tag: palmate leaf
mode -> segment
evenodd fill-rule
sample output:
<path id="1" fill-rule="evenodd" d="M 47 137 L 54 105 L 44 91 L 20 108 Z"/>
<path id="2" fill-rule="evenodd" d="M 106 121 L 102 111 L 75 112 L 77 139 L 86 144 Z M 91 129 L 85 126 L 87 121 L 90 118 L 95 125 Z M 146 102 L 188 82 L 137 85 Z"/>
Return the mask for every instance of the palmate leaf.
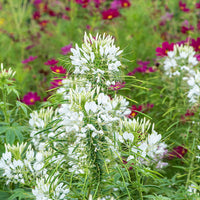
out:
<path id="1" fill-rule="evenodd" d="M 8 128 L 10 129 L 7 129 L 6 134 L 6 142 L 10 144 L 11 145 L 14 143 L 15 139 L 15 132 L 12 128 Z"/>

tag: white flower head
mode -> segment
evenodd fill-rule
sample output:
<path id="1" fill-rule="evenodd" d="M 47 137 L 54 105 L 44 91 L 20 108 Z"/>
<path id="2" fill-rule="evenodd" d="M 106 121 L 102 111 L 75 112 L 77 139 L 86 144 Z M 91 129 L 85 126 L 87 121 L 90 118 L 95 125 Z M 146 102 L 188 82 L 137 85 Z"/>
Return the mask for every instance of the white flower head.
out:
<path id="1" fill-rule="evenodd" d="M 109 35 L 106 36 L 105 34 L 101 35 L 97 34 L 94 38 L 91 34 L 87 35 L 85 32 L 84 39 L 84 44 L 83 42 L 81 49 L 76 43 L 75 48 L 70 49 L 73 55 L 71 56 L 70 56 L 72 64 L 75 67 L 74 74 L 82 74 L 86 75 L 90 74 L 93 79 L 95 76 L 96 81 L 100 82 L 101 81 L 100 77 L 106 74 L 111 78 L 119 71 L 119 67 L 121 66 L 121 62 L 117 59 L 122 52 L 123 51 L 118 49 L 120 48 L 114 45 L 114 39 Z"/>

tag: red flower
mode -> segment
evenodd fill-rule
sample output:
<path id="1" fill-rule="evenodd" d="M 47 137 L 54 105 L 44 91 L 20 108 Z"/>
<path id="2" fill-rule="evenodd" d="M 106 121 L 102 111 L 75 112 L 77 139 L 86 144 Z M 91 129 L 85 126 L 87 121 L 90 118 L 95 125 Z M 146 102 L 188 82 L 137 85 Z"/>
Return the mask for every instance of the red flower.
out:
<path id="1" fill-rule="evenodd" d="M 177 146 L 176 148 L 175 146 L 171 152 L 169 152 L 168 156 L 168 160 L 169 158 L 170 160 L 176 157 L 177 158 L 183 158 L 186 153 L 187 153 L 187 149 L 181 146 Z"/>
<path id="2" fill-rule="evenodd" d="M 53 66 L 50 67 L 53 72 L 61 74 L 66 74 L 66 69 L 63 68 L 63 66 L 56 66 L 52 67 Z"/>
<path id="3" fill-rule="evenodd" d="M 52 16 L 53 17 L 58 15 L 52 10 L 48 10 L 49 17 L 50 16 Z"/>
<path id="4" fill-rule="evenodd" d="M 102 18 L 105 20 L 110 20 L 119 16 L 120 14 L 118 10 L 116 9 L 109 9 L 102 12 Z"/>
<path id="5" fill-rule="evenodd" d="M 120 0 L 121 2 L 121 7 L 125 8 L 126 7 L 130 7 L 131 5 L 130 1 L 128 0 Z"/>
<path id="6" fill-rule="evenodd" d="M 196 39 L 192 39 L 192 41 L 190 45 L 193 47 L 196 52 L 200 52 L 200 37 L 199 37 L 195 40 Z"/>
<path id="7" fill-rule="evenodd" d="M 184 3 L 181 1 L 179 1 L 179 8 L 184 12 L 189 12 L 191 10 L 188 8 L 186 8 L 186 3 Z"/>
<path id="8" fill-rule="evenodd" d="M 156 56 L 161 56 L 162 57 L 167 56 L 167 52 L 169 51 L 173 51 L 174 45 L 174 43 L 169 44 L 167 41 L 162 43 L 162 47 L 157 47 L 156 50 L 157 53 Z"/>
<path id="9" fill-rule="evenodd" d="M 49 21 L 48 20 L 44 20 L 40 22 L 39 23 L 41 27 L 45 27 Z"/>
<path id="10" fill-rule="evenodd" d="M 183 26 L 181 27 L 181 31 L 183 34 L 187 34 L 189 30 L 190 31 L 193 31 L 194 29 L 194 28 L 191 24 L 190 26 L 186 27 L 188 26 Z"/>
<path id="11" fill-rule="evenodd" d="M 125 82 L 120 83 L 122 82 L 116 82 L 115 85 L 110 85 L 109 89 L 113 90 L 115 90 L 113 91 L 118 90 L 122 88 L 125 87 Z"/>
<path id="12" fill-rule="evenodd" d="M 25 64 L 34 60 L 38 57 L 37 56 L 33 57 L 34 56 L 28 56 L 30 57 L 22 61 L 23 64 Z"/>
<path id="13" fill-rule="evenodd" d="M 128 115 L 127 116 L 128 118 L 132 118 L 136 116 L 138 113 L 135 111 L 137 111 L 141 112 L 142 110 L 142 105 L 140 105 L 137 107 L 136 105 L 132 105 L 131 109 L 131 113 Z"/>
<path id="14" fill-rule="evenodd" d="M 34 105 L 36 101 L 40 101 L 40 96 L 37 95 L 37 92 L 33 93 L 34 92 L 29 92 L 25 95 L 24 96 L 22 101 L 27 105 Z"/>
<path id="15" fill-rule="evenodd" d="M 60 61 L 54 60 L 56 59 L 53 59 L 49 60 L 43 64 L 48 65 L 52 66 L 55 65 Z"/>
<path id="16" fill-rule="evenodd" d="M 69 45 L 62 47 L 61 50 L 62 51 L 61 54 L 64 55 L 68 54 L 70 51 L 72 47 L 72 44 L 69 44 Z"/>
<path id="17" fill-rule="evenodd" d="M 41 16 L 39 11 L 35 11 L 33 14 L 33 19 L 35 20 L 39 20 L 39 19 Z"/>

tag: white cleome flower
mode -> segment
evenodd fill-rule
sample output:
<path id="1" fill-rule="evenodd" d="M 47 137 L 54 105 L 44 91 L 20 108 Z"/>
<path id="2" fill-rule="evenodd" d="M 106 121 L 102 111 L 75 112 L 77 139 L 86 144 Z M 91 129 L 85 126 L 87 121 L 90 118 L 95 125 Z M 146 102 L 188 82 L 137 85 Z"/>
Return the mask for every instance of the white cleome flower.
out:
<path id="1" fill-rule="evenodd" d="M 81 49 L 76 43 L 75 48 L 70 49 L 73 55 L 71 56 L 70 56 L 72 64 L 75 67 L 74 74 L 82 74 L 86 75 L 89 74 L 93 74 L 93 78 L 95 77 L 96 81 L 99 82 L 100 80 L 101 75 L 107 74 L 111 77 L 116 74 L 119 70 L 121 63 L 118 59 L 118 57 L 122 52 L 123 51 L 118 49 L 120 48 L 114 45 L 114 40 L 110 35 L 106 36 L 105 34 L 101 35 L 97 34 L 94 38 L 90 33 L 89 36 L 85 33 L 84 40 L 84 44 L 83 42 Z"/>
<path id="2" fill-rule="evenodd" d="M 186 76 L 194 75 L 195 71 L 194 72 L 194 68 L 198 63 L 198 61 L 196 57 L 195 56 L 195 52 L 193 48 L 193 47 L 186 45 L 175 45 L 173 51 L 170 51 L 166 54 L 169 55 L 165 58 L 164 63 L 164 70 L 166 75 L 170 77 L 175 76 L 180 76 L 181 73 L 186 74 Z"/>
<path id="3" fill-rule="evenodd" d="M 200 71 L 196 71 L 195 75 L 190 77 L 187 82 L 190 89 L 189 89 L 187 97 L 189 98 L 189 102 L 193 104 L 198 104 L 200 101 Z"/>

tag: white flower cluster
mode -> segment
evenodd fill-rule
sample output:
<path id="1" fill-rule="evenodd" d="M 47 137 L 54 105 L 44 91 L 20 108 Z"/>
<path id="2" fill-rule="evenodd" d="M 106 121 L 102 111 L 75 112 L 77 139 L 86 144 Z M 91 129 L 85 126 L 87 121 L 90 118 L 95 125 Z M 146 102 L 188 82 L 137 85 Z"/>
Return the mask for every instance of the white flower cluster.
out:
<path id="1" fill-rule="evenodd" d="M 25 158 L 22 157 L 22 154 L 25 149 L 26 145 L 22 143 L 21 145 L 17 144 L 17 146 L 13 145 L 14 146 L 6 145 L 5 144 L 5 149 L 6 149 L 5 153 L 2 154 L 2 157 L 0 161 L 0 168 L 4 171 L 3 175 L 7 180 L 6 184 L 8 184 L 11 182 L 24 184 L 29 182 L 30 181 L 26 178 L 29 176 L 29 178 L 34 177 L 38 177 L 42 175 L 45 175 L 47 171 L 44 167 L 44 161 L 45 157 L 51 155 L 46 152 L 39 152 L 35 153 L 31 146 L 32 145 L 29 145 L 26 151 Z"/>
<path id="2" fill-rule="evenodd" d="M 166 54 L 169 55 L 165 58 L 164 63 L 164 70 L 166 75 L 170 77 L 170 78 L 174 76 L 178 76 L 182 75 L 182 79 L 183 79 L 187 89 L 188 90 L 187 95 L 188 99 L 191 104 L 198 104 L 200 101 L 200 73 L 197 69 L 197 65 L 200 64 L 195 56 L 195 52 L 193 48 L 193 47 L 185 45 L 175 45 L 173 51 L 170 51 Z"/>
<path id="3" fill-rule="evenodd" d="M 167 145 L 163 142 L 161 142 L 161 135 L 157 133 L 154 129 L 154 125 L 152 125 L 151 135 L 150 133 L 149 133 L 151 125 L 150 121 L 145 119 L 145 118 L 141 120 L 132 118 L 134 119 L 127 119 L 121 122 L 120 128 L 121 130 L 121 134 L 119 133 L 115 133 L 117 138 L 121 143 L 125 144 L 131 149 L 130 153 L 134 155 L 134 154 L 139 158 L 137 158 L 139 163 L 144 164 L 147 166 L 149 166 L 155 163 L 157 168 L 161 168 L 167 165 L 167 163 L 163 162 L 162 161 L 162 160 L 167 152 Z M 128 161 L 132 160 L 130 159 L 135 159 L 135 156 L 129 156 L 127 160 Z M 141 158 L 136 155 L 141 154 Z"/>
<path id="4" fill-rule="evenodd" d="M 14 76 L 16 72 L 14 71 L 10 68 L 7 70 L 3 68 L 3 64 L 1 62 L 1 64 L 0 79 L 4 78 L 8 79 L 12 79 Z"/>
<path id="5" fill-rule="evenodd" d="M 55 178 L 55 175 L 51 177 L 50 177 L 47 175 L 46 175 L 42 177 L 37 179 L 36 182 L 36 186 L 32 191 L 33 194 L 36 198 L 36 200 L 61 200 L 66 199 L 66 195 L 69 193 L 69 189 L 63 183 L 59 183 L 58 178 Z"/>
<path id="6" fill-rule="evenodd" d="M 58 119 L 57 112 L 58 111 L 54 111 L 53 108 L 49 108 L 49 107 L 46 109 L 42 108 L 41 110 L 37 111 L 33 111 L 30 115 L 29 124 L 31 128 L 31 131 L 30 136 L 34 145 L 34 147 L 38 150 L 44 150 L 47 145 L 48 141 L 49 138 L 55 136 L 59 130 L 55 131 L 52 129 L 48 129 L 48 131 L 41 131 L 48 127 L 49 123 L 53 121 Z"/>
<path id="7" fill-rule="evenodd" d="M 191 104 L 196 104 L 200 103 L 200 71 L 197 71 L 195 75 L 190 77 L 189 77 L 187 82 L 189 86 L 189 90 L 187 96 L 189 98 L 189 102 L 193 103 Z"/>
<path id="8" fill-rule="evenodd" d="M 122 50 L 118 50 L 120 49 L 114 45 L 114 39 L 109 35 L 107 36 L 106 37 L 104 33 L 103 36 L 102 36 L 98 34 L 94 37 L 90 34 L 91 35 L 87 36 L 86 32 L 84 38 L 84 43 L 82 44 L 82 48 L 78 47 L 77 43 L 74 49 L 73 47 L 70 52 L 74 55 L 70 56 L 72 64 L 73 65 L 75 66 L 74 74 L 83 74 L 85 75 L 90 74 L 94 77 L 96 77 L 97 82 L 99 82 L 102 75 L 105 79 L 106 74 L 107 74 L 111 77 L 116 74 L 115 73 L 119 71 L 119 67 L 121 66 L 121 62 L 118 60 L 118 56 L 122 53 Z"/>
<path id="9" fill-rule="evenodd" d="M 185 73 L 186 73 L 189 75 L 194 75 L 195 73 L 194 68 L 198 63 L 197 59 L 195 56 L 195 52 L 192 46 L 175 45 L 173 51 L 168 51 L 167 56 L 164 61 L 164 70 L 166 75 L 170 77 L 175 76 L 180 76 L 180 74 Z"/>

